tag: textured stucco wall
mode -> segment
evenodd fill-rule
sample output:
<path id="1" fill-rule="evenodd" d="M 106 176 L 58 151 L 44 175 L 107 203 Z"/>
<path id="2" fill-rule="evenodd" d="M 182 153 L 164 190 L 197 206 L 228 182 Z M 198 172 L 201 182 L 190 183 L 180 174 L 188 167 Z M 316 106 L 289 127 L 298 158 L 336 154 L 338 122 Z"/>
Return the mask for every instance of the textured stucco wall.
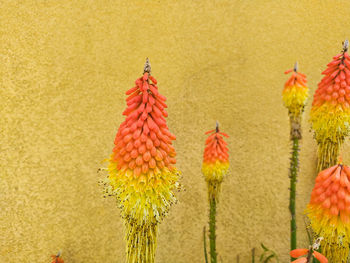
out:
<path id="1" fill-rule="evenodd" d="M 321 0 L 277 1 L 273 0 L 217 1 L 202 0 L 198 1 L 71 1 L 67 0 L 23 1 L 1 1 L 0 16 L 0 100 L 0 262 L 49 262 L 49 255 L 61 249 L 66 263 L 93 262 L 123 262 L 124 249 L 123 226 L 113 199 L 103 199 L 97 182 L 100 177 L 96 171 L 111 152 L 116 131 L 123 118 L 121 114 L 125 106 L 124 93 L 140 75 L 146 56 L 150 58 L 153 74 L 157 77 L 161 91 L 168 99 L 168 125 L 177 138 L 175 145 L 178 155 L 178 167 L 183 173 L 182 182 L 187 190 L 178 195 L 180 201 L 160 227 L 157 262 L 181 263 L 203 262 L 202 241 L 202 228 L 207 222 L 206 188 L 201 173 L 201 165 L 205 130 L 213 128 L 215 120 L 219 120 L 223 131 L 229 134 L 231 171 L 224 183 L 218 214 L 218 250 L 224 263 L 232 262 L 239 253 L 242 262 L 249 262 L 249 250 L 263 242 L 278 252 L 283 262 L 288 262 L 289 232 L 288 192 L 289 124 L 286 109 L 282 107 L 281 92 L 286 77 L 283 72 L 299 60 L 301 71 L 307 74 L 312 95 L 320 78 L 320 73 L 333 56 L 341 49 L 341 41 L 350 37 L 350 1 Z M 307 122 L 310 105 L 306 108 L 301 156 L 301 168 L 298 186 L 298 233 L 300 246 L 306 246 L 306 241 L 302 212 L 309 199 L 315 173 L 315 145 Z M 346 147 L 344 151 L 344 161 L 350 160 Z"/>

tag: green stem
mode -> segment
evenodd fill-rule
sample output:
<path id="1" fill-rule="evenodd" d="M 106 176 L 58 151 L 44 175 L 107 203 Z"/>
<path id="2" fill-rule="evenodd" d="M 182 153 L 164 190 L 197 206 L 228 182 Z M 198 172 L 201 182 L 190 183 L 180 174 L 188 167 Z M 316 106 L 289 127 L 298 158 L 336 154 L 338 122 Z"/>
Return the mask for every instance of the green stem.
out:
<path id="1" fill-rule="evenodd" d="M 255 248 L 253 248 L 252 251 L 252 263 L 255 263 Z"/>
<path id="2" fill-rule="evenodd" d="M 208 263 L 207 249 L 206 238 L 206 229 L 204 226 L 203 231 L 203 235 L 204 245 L 203 243 L 204 247 L 204 251 L 205 263 Z"/>
<path id="3" fill-rule="evenodd" d="M 292 140 L 292 154 L 290 166 L 290 199 L 289 208 L 291 215 L 291 219 L 290 224 L 291 228 L 290 237 L 290 246 L 291 250 L 292 250 L 296 249 L 297 243 L 297 235 L 296 217 L 295 208 L 296 200 L 295 202 L 296 194 L 296 186 L 298 169 L 298 165 L 299 143 L 299 138 L 293 137 Z M 291 258 L 291 261 L 296 260 L 293 258 Z"/>
<path id="4" fill-rule="evenodd" d="M 209 225 L 209 229 L 210 249 L 210 255 L 211 263 L 217 263 L 216 241 L 216 233 L 215 235 L 216 227 L 216 200 L 217 199 L 213 198 L 211 199 L 210 200 L 210 208 Z"/>

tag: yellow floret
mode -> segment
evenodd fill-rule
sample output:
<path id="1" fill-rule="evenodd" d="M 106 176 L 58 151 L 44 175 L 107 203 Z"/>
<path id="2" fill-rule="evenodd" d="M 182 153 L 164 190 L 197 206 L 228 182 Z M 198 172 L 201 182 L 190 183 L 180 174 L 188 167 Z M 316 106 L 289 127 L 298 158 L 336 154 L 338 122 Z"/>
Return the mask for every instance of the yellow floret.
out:
<path id="1" fill-rule="evenodd" d="M 319 106 L 314 106 L 311 110 L 310 117 L 310 121 L 315 132 L 315 137 L 318 144 L 318 161 L 317 168 L 319 172 L 324 169 L 334 165 L 337 161 L 338 156 L 340 148 L 344 141 L 346 136 L 348 136 L 350 132 L 350 109 L 345 109 L 345 111 L 341 105 L 333 105 L 327 102 Z"/>
<path id="2" fill-rule="evenodd" d="M 138 176 L 135 175 L 133 170 L 128 169 L 124 170 L 118 170 L 116 161 L 115 163 L 111 157 L 108 168 L 109 174 L 106 181 L 106 193 L 110 195 L 114 195 L 121 210 L 121 215 L 125 220 L 127 249 L 126 250 L 126 262 L 131 263 L 145 263 L 154 262 L 155 250 L 156 249 L 158 225 L 167 214 L 172 204 L 176 202 L 175 191 L 179 189 L 178 181 L 180 174 L 175 168 L 171 169 L 166 168 L 150 170 L 146 174 L 142 173 Z"/>
<path id="3" fill-rule="evenodd" d="M 213 197 L 217 199 L 221 189 L 221 184 L 225 175 L 227 174 L 229 167 L 229 162 L 225 162 L 217 161 L 214 163 L 203 163 L 202 168 L 202 172 L 204 176 L 208 186 L 208 197 L 210 201 Z"/>
<path id="4" fill-rule="evenodd" d="M 290 113 L 296 117 L 300 115 L 302 113 L 308 97 L 308 88 L 303 86 L 297 85 L 293 85 L 295 86 L 289 86 L 284 89 L 282 95 L 284 104 L 288 109 Z"/>
<path id="5" fill-rule="evenodd" d="M 310 218 L 311 226 L 315 234 L 324 238 L 324 240 L 322 243 L 322 253 L 328 258 L 329 262 L 346 263 L 349 251 L 349 241 L 350 228 L 349 224 L 343 223 L 338 216 L 333 216 L 325 214 L 325 211 L 321 208 L 316 208 L 309 205 L 307 209 L 308 217 Z"/>
<path id="6" fill-rule="evenodd" d="M 150 171 L 146 174 L 141 174 L 137 177 L 135 177 L 133 171 L 129 169 L 124 171 L 120 170 L 117 170 L 117 164 L 111 161 L 108 168 L 109 174 L 108 178 L 110 187 L 109 192 L 116 196 L 119 205 L 122 211 L 122 216 L 128 220 L 132 221 L 140 225 L 147 223 L 159 223 L 167 213 L 171 205 L 176 202 L 174 191 L 178 190 L 179 186 L 178 182 L 179 173 L 176 169 L 170 170 L 165 167 L 162 169 L 157 169 L 154 171 Z"/>
<path id="7" fill-rule="evenodd" d="M 312 107 L 310 115 L 310 120 L 312 124 L 312 127 L 315 132 L 316 138 L 317 141 L 321 141 L 327 138 L 333 142 L 337 142 L 342 139 L 349 134 L 350 130 L 350 109 L 344 110 L 341 105 L 333 105 L 327 102 L 320 106 L 316 106 Z"/>

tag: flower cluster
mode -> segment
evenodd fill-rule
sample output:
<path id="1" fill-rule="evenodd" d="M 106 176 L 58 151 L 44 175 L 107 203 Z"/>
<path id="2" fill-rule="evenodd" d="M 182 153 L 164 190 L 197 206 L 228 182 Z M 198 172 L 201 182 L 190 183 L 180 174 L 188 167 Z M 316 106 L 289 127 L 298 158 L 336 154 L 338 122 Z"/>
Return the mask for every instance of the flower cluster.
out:
<path id="1" fill-rule="evenodd" d="M 350 167 L 340 163 L 322 171 L 318 175 L 311 195 L 311 199 L 307 207 L 308 218 L 310 218 L 311 226 L 316 235 L 324 237 L 324 243 L 322 247 L 322 251 L 327 258 L 332 262 L 345 263 L 349 252 L 350 216 Z"/>
<path id="2" fill-rule="evenodd" d="M 109 172 L 107 193 L 115 195 L 122 212 L 122 216 L 126 219 L 128 251 L 128 262 L 153 262 L 156 243 L 157 225 L 165 216 L 176 199 L 174 191 L 179 187 L 178 183 L 179 173 L 174 166 L 176 153 L 172 143 L 176 138 L 168 129 L 165 118 L 167 117 L 165 97 L 159 93 L 156 79 L 150 75 L 150 66 L 147 60 L 144 75 L 135 81 L 136 86 L 125 92 L 128 96 L 126 100 L 128 108 L 122 113 L 127 117 L 120 126 L 114 141 L 115 146 L 111 155 L 108 168 Z"/>
<path id="3" fill-rule="evenodd" d="M 285 84 L 282 94 L 284 104 L 288 109 L 290 115 L 296 118 L 300 116 L 304 109 L 308 96 L 308 89 L 307 84 L 306 75 L 303 74 L 297 71 L 297 63 L 291 76 Z M 293 71 L 289 70 L 284 73 L 287 74 Z"/>
<path id="4" fill-rule="evenodd" d="M 229 159 L 227 144 L 222 137 L 228 137 L 228 135 L 222 132 L 220 132 L 218 126 L 217 126 L 216 130 L 212 130 L 205 133 L 210 135 L 205 141 L 206 146 L 204 151 L 204 155 L 202 169 L 205 179 L 208 185 L 208 191 L 209 199 L 213 198 L 217 198 L 220 191 L 222 181 L 224 177 L 227 173 L 229 166 Z"/>
<path id="5" fill-rule="evenodd" d="M 327 65 L 327 69 L 321 73 L 326 76 L 324 76 L 318 86 L 318 88 L 315 93 L 311 111 L 310 118 L 317 142 L 319 146 L 319 162 L 318 169 L 319 171 L 335 164 L 339 153 L 339 148 L 342 144 L 346 136 L 348 136 L 350 132 L 350 57 L 347 52 L 348 46 L 348 41 L 345 42 L 343 52 L 333 57 L 333 60 Z"/>

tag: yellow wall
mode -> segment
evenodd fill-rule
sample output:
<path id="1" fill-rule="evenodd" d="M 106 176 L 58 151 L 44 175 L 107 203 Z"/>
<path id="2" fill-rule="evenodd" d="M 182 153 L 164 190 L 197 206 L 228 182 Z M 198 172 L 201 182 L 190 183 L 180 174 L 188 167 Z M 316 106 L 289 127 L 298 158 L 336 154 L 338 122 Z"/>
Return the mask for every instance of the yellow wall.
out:
<path id="1" fill-rule="evenodd" d="M 238 253 L 242 262 L 249 262 L 249 250 L 262 242 L 277 251 L 283 262 L 288 262 L 289 234 L 288 190 L 289 124 L 286 110 L 281 104 L 281 90 L 287 77 L 282 73 L 299 61 L 301 71 L 307 74 L 312 95 L 326 65 L 341 48 L 341 42 L 350 36 L 350 1 L 321 0 L 277 1 L 270 0 L 220 1 L 129 1 L 73 1 L 65 0 L 19 1 L 9 0 L 1 2 L 0 17 L 0 73 L 1 77 L 0 132 L 0 262 L 49 262 L 49 255 L 61 249 L 67 263 L 79 262 L 106 263 L 123 262 L 124 253 L 123 226 L 114 199 L 103 199 L 97 181 L 101 176 L 96 171 L 101 165 L 100 161 L 109 156 L 118 126 L 123 120 L 122 112 L 125 107 L 125 92 L 141 74 L 146 56 L 150 58 L 153 74 L 158 79 L 160 90 L 168 99 L 168 124 L 172 132 L 176 134 L 177 166 L 183 173 L 182 182 L 187 190 L 178 195 L 180 203 L 173 207 L 168 218 L 161 224 L 156 262 L 182 263 L 203 262 L 202 241 L 202 228 L 207 222 L 206 188 L 201 173 L 204 132 L 214 127 L 218 119 L 223 130 L 229 134 L 231 171 L 223 186 L 222 197 L 218 209 L 218 251 L 224 263 L 233 262 Z M 304 139 L 302 143 L 300 175 L 298 185 L 298 224 L 299 246 L 307 246 L 302 213 L 308 201 L 315 175 L 315 145 L 307 121 L 310 108 L 309 103 L 304 120 Z M 345 148 L 344 159 L 350 161 L 350 156 Z"/>

